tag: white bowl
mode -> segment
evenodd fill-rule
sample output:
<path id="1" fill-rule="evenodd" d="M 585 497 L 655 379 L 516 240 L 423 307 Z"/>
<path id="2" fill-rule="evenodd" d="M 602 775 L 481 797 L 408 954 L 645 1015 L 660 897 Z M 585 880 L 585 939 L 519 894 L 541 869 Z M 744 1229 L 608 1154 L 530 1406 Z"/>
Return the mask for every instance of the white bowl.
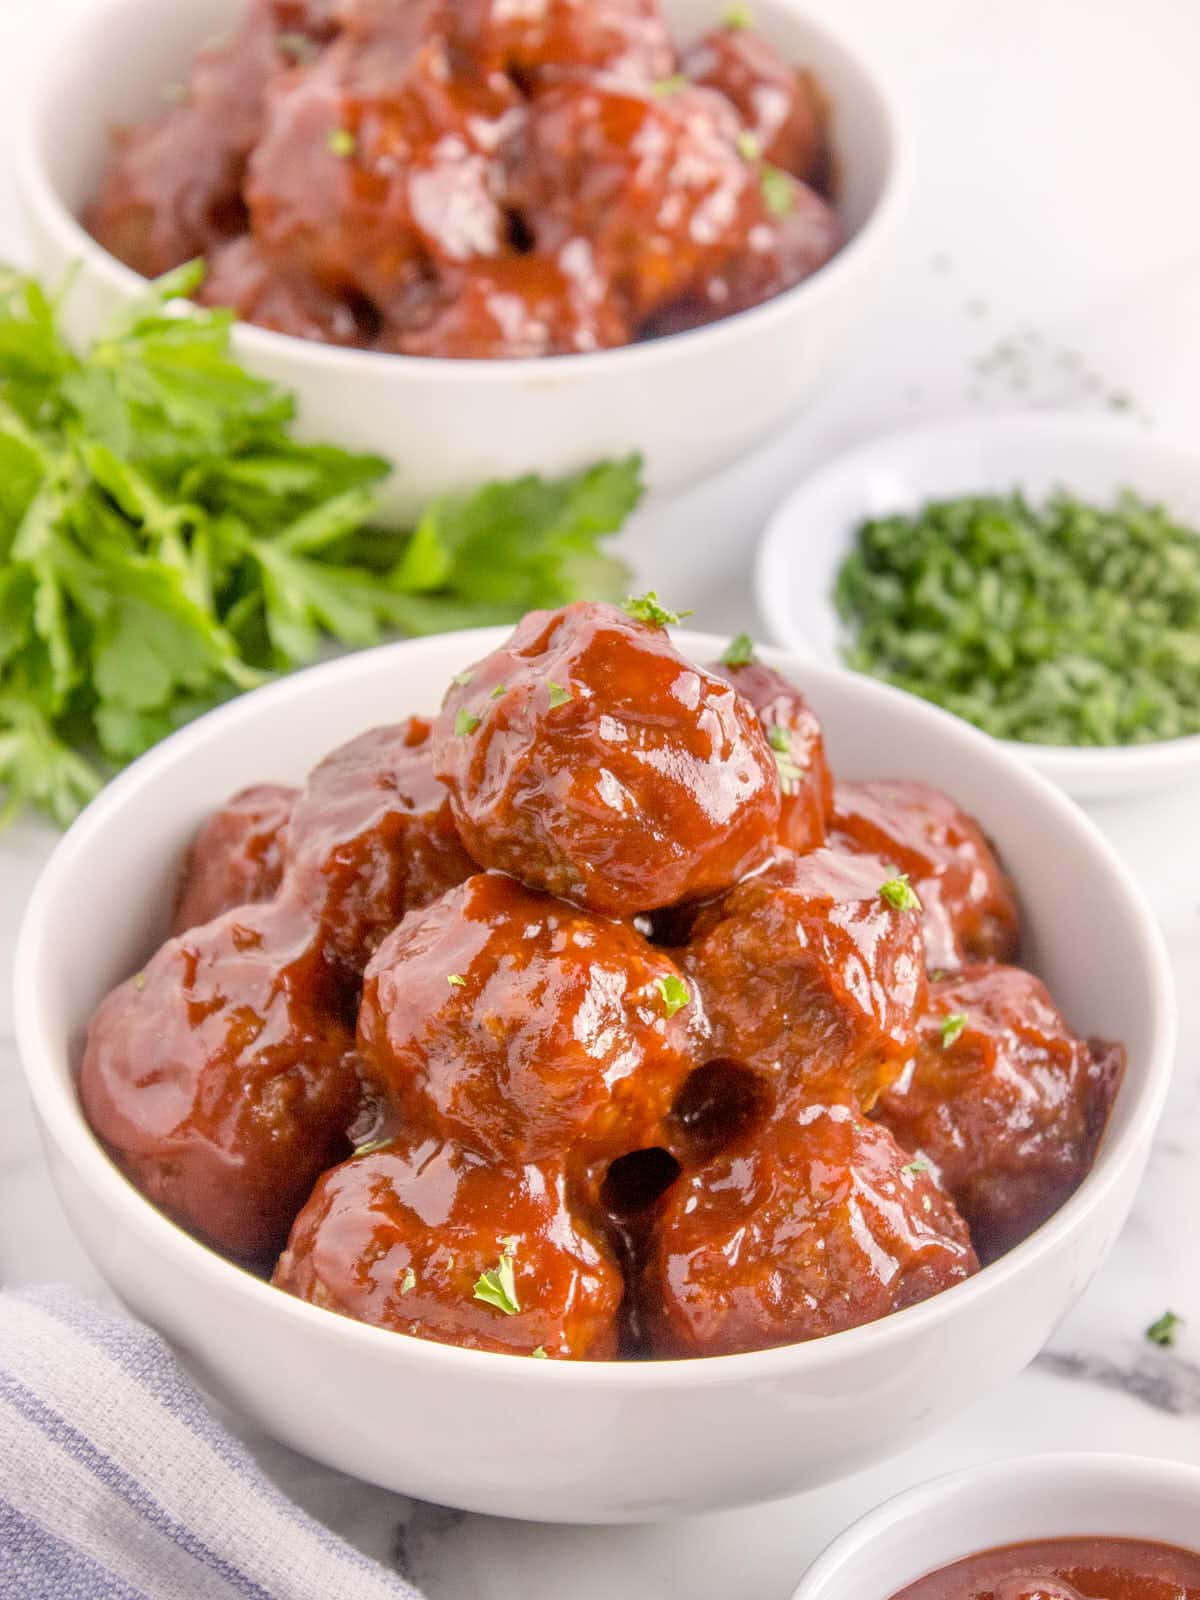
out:
<path id="1" fill-rule="evenodd" d="M 782 0 L 764 0 L 755 10 L 764 31 L 789 58 L 812 66 L 831 96 L 841 190 L 838 207 L 851 237 L 839 255 L 809 281 L 756 309 L 694 332 L 607 352 L 527 361 L 450 361 L 341 350 L 244 325 L 234 338 L 244 364 L 298 394 L 304 434 L 385 455 L 398 463 L 388 509 L 408 513 L 437 493 L 460 490 L 489 478 L 531 471 L 558 473 L 640 449 L 653 490 L 677 489 L 727 464 L 778 429 L 820 389 L 831 368 L 842 361 L 886 268 L 900 201 L 900 135 L 890 94 L 864 62 L 832 33 Z M 110 127 L 161 110 L 161 85 L 179 79 L 198 43 L 227 24 L 245 0 L 101 0 L 43 62 L 16 157 L 19 183 L 39 269 L 55 282 L 73 261 L 82 267 L 68 310 L 74 332 L 90 334 L 108 312 L 141 292 L 145 282 L 95 243 L 76 220 L 103 172 Z M 668 0 L 665 8 L 679 38 L 691 37 L 718 18 L 722 0 Z"/>
<path id="2" fill-rule="evenodd" d="M 1022 491 L 1036 501 L 1062 486 L 1103 504 L 1128 487 L 1200 529 L 1200 454 L 1166 442 L 1129 420 L 1045 411 L 961 418 L 895 433 L 841 455 L 804 480 L 771 517 L 760 544 L 756 572 L 757 601 L 773 640 L 799 655 L 833 664 L 841 663 L 844 631 L 833 600 L 835 578 L 861 522 L 872 517 L 915 510 L 927 501 L 973 493 Z M 1200 777 L 1199 735 L 1129 747 L 1066 747 L 1005 741 L 1007 748 L 1081 800 L 1158 790 Z"/>
<path id="3" fill-rule="evenodd" d="M 953 792 L 995 839 L 1022 892 L 1029 954 L 1078 1030 L 1127 1041 L 1129 1070 L 1094 1170 L 1074 1197 L 1028 1241 L 973 1279 L 886 1320 L 804 1345 L 686 1362 L 547 1363 L 444 1346 L 355 1323 L 282 1294 L 196 1242 L 141 1198 L 104 1155 L 81 1115 L 74 1080 L 90 1012 L 110 986 L 136 968 L 165 933 L 174 880 L 188 836 L 207 811 L 249 780 L 298 781 L 320 756 L 364 728 L 437 706 L 448 679 L 502 640 L 502 629 L 400 643 L 320 665 L 229 704 L 172 737 L 117 779 L 71 828 L 43 873 L 20 933 L 15 978 L 17 1036 L 55 1182 L 71 1221 L 103 1274 L 132 1308 L 194 1357 L 202 1374 L 235 1406 L 292 1447 L 357 1476 L 440 1503 L 526 1519 L 592 1522 L 648 1520 L 770 1498 L 827 1482 L 889 1454 L 1027 1364 L 1115 1242 L 1133 1199 L 1169 1080 L 1174 1038 L 1172 983 L 1161 937 L 1126 870 L 1092 824 L 1053 787 L 964 723 L 884 685 L 767 654 L 797 676 L 824 720 L 834 767 L 849 776 L 923 776 Z M 680 647 L 700 660 L 713 659 L 725 640 L 679 632 Z"/>
<path id="4" fill-rule="evenodd" d="M 1106 1454 L 1053 1454 L 994 1463 L 962 1471 L 913 1488 L 866 1515 L 839 1537 L 807 1572 L 792 1600 L 890 1600 L 908 1584 L 949 1564 L 988 1549 L 1032 1540 L 1084 1536 L 1139 1539 L 1177 1545 L 1189 1550 L 1200 1548 L 1200 1468 L 1173 1462 Z"/>

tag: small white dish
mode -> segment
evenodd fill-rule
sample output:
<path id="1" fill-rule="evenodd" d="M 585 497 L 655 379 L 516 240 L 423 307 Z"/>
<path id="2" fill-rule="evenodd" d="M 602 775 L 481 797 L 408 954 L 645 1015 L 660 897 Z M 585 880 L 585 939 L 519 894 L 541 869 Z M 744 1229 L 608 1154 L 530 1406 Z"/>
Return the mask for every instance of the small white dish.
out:
<path id="1" fill-rule="evenodd" d="M 1176 1040 L 1171 971 L 1161 935 L 1131 876 L 1088 817 L 1000 746 L 944 712 L 867 678 L 763 652 L 801 685 L 823 722 L 831 764 L 846 777 L 921 777 L 946 789 L 979 818 L 1009 867 L 1022 901 L 1025 954 L 1079 1031 L 1126 1041 L 1129 1066 L 1095 1165 L 1077 1193 L 1029 1239 L 973 1278 L 884 1320 L 808 1343 L 709 1359 L 630 1362 L 541 1362 L 438 1344 L 354 1322 L 280 1292 L 206 1248 L 150 1205 L 109 1160 L 84 1120 L 74 1082 L 89 1018 L 99 1000 L 164 938 L 179 861 L 199 820 L 248 781 L 297 782 L 328 751 L 365 728 L 436 708 L 450 678 L 502 642 L 506 629 L 406 641 L 318 665 L 230 703 L 172 736 L 117 778 L 70 829 L 45 869 L 20 930 L 15 976 L 16 1035 L 55 1185 L 70 1220 L 101 1272 L 133 1310 L 184 1349 L 226 1403 L 290 1446 L 349 1474 L 441 1504 L 535 1521 L 638 1522 L 765 1500 L 824 1484 L 891 1454 L 1017 1372 L 1032 1359 L 1108 1254 L 1130 1209 L 1168 1088 Z M 713 661 L 728 640 L 677 631 L 678 648 L 698 661 Z"/>
<path id="2" fill-rule="evenodd" d="M 561 473 L 638 450 L 644 455 L 651 490 L 677 490 L 733 461 L 777 430 L 815 396 L 846 356 L 886 277 L 904 188 L 901 124 L 894 93 L 856 49 L 786 0 L 764 0 L 754 8 L 760 28 L 787 58 L 810 66 L 829 93 L 846 243 L 834 259 L 810 279 L 762 306 L 698 330 L 609 351 L 536 360 L 443 360 L 341 349 L 244 325 L 233 334 L 237 356 L 252 370 L 295 392 L 304 436 L 382 454 L 397 463 L 386 506 L 398 515 L 411 514 L 436 494 L 461 491 L 491 478 L 528 472 Z M 36 73 L 16 152 L 17 179 L 39 270 L 54 284 L 74 262 L 80 270 L 65 313 L 73 333 L 87 337 L 108 314 L 145 291 L 145 281 L 93 241 L 77 218 L 101 179 L 111 128 L 161 110 L 163 85 L 179 81 L 200 42 L 225 29 L 247 0 L 95 0 Z M 722 0 L 663 0 L 676 39 L 688 40 L 718 20 Z"/>
<path id="3" fill-rule="evenodd" d="M 1124 487 L 1163 504 L 1177 517 L 1200 528 L 1200 454 L 1162 440 L 1129 420 L 1044 411 L 954 419 L 892 434 L 841 455 L 803 481 L 773 514 L 762 538 L 756 568 L 757 601 L 771 638 L 790 651 L 834 666 L 842 664 L 842 627 L 833 599 L 835 579 L 860 524 L 868 518 L 916 509 L 927 501 L 974 493 L 1022 491 L 1036 501 L 1063 486 L 1087 499 L 1107 504 Z M 1007 748 L 1079 799 L 1094 799 L 1159 790 L 1200 777 L 1200 735 L 1130 747 L 1066 747 L 1005 741 Z"/>
<path id="4" fill-rule="evenodd" d="M 792 1600 L 890 1600 L 907 1585 L 966 1557 L 991 1549 L 1034 1540 L 1093 1536 L 1154 1541 L 1193 1550 L 1200 1546 L 1200 1468 L 1180 1463 L 1112 1454 L 1049 1454 L 1003 1461 L 961 1471 L 912 1488 L 867 1514 L 836 1539 L 808 1570 Z"/>

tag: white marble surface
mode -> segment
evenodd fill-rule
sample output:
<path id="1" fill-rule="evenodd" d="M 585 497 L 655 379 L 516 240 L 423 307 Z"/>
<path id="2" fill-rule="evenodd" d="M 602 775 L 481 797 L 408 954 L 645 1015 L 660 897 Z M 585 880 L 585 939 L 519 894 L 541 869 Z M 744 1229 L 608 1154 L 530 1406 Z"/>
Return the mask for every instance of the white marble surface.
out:
<path id="1" fill-rule="evenodd" d="M 1192 439 L 1200 400 L 1200 211 L 1195 202 L 1194 160 L 1200 145 L 1200 8 L 1186 0 L 854 0 L 811 0 L 873 51 L 904 89 L 914 132 L 917 187 L 904 252 L 881 315 L 864 335 L 856 360 L 819 406 L 755 459 L 671 504 L 643 512 L 626 542 L 643 578 L 714 629 L 754 625 L 747 568 L 765 512 L 800 472 L 835 448 L 892 425 L 975 406 L 1128 404 L 1143 423 Z M 418 1506 L 340 1478 L 257 1437 L 249 1441 L 288 1493 L 374 1555 L 403 1563 L 437 1600 L 624 1596 L 783 1600 L 815 1550 L 859 1512 L 909 1482 L 979 1459 L 1053 1448 L 1106 1448 L 1200 1461 L 1200 973 L 1200 790 L 1097 809 L 1096 817 L 1135 871 L 1170 941 L 1181 993 L 1181 1036 L 1175 1088 L 1137 1209 L 1110 1262 L 1032 1369 L 908 1453 L 823 1492 L 763 1508 L 645 1529 L 577 1529 L 508 1524 Z M 0 1282 L 56 1277 L 99 1289 L 51 1194 L 18 1074 L 6 978 L 0 993 Z M 38 53 L 88 0 L 0 0 L 0 116 L 12 115 Z M 22 907 L 54 835 L 27 821 L 0 838 L 0 963 L 7 972 Z M 1190 1318 L 1176 1353 L 1157 1352 L 1141 1332 L 1167 1305 Z M 4 160 L 0 143 L 0 249 L 19 258 L 21 242 Z"/>

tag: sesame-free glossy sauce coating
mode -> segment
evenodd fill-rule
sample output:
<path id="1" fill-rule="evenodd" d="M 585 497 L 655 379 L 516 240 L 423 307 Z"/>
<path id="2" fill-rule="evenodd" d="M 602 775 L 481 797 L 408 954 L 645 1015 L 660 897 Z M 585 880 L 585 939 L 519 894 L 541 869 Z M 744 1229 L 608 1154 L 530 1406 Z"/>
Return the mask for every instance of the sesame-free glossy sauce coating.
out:
<path id="1" fill-rule="evenodd" d="M 1041 1541 L 1003 1547 L 980 1553 L 927 1576 L 898 1592 L 892 1600 L 1200 1600 L 1200 1552 L 1148 1541 L 1086 1537 Z"/>

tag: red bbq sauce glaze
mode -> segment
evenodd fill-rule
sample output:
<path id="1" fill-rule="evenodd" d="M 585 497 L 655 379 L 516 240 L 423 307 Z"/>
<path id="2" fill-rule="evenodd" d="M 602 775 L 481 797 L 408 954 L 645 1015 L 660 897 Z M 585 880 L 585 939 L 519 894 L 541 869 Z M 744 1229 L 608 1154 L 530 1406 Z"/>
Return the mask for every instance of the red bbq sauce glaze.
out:
<path id="1" fill-rule="evenodd" d="M 1079 1537 L 1011 1545 L 980 1553 L 925 1577 L 895 1594 L 892 1600 L 1200 1600 L 1200 1552 L 1154 1542 L 1129 1539 Z"/>

